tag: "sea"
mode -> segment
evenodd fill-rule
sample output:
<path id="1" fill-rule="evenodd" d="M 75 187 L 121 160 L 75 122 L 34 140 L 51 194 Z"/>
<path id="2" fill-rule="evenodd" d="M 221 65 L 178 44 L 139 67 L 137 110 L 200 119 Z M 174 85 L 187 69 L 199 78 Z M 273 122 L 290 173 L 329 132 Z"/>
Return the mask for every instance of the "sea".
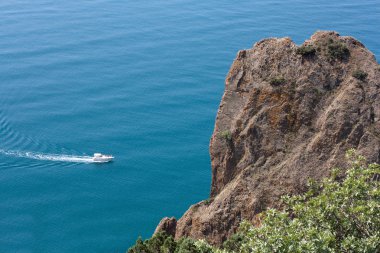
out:
<path id="1" fill-rule="evenodd" d="M 1 0 L 0 5 L 0 253 L 99 253 L 126 252 L 139 236 L 149 238 L 163 216 L 181 217 L 190 205 L 208 198 L 211 178 L 211 168 L 208 148 L 218 107 L 224 90 L 225 78 L 238 50 L 251 48 L 254 43 L 264 38 L 289 36 L 299 45 L 317 30 L 336 30 L 342 35 L 354 36 L 367 46 L 376 57 L 380 58 L 380 0 L 313 0 L 266 1 L 250 0 L 148 0 L 68 0 L 62 1 L 40 0 Z M 115 162 L 104 164 L 92 163 L 91 156 L 96 152 L 115 155 Z"/>

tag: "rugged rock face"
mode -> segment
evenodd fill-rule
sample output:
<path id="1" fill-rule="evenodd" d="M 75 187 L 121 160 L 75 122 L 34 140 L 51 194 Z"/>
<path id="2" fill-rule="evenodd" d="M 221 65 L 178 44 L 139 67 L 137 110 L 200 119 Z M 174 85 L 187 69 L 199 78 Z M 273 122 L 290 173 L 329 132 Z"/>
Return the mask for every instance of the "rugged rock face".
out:
<path id="1" fill-rule="evenodd" d="M 177 220 L 173 217 L 170 218 L 166 217 L 162 219 L 156 228 L 155 232 L 153 233 L 157 233 L 161 231 L 164 231 L 169 235 L 175 236 L 176 230 Z"/>
<path id="2" fill-rule="evenodd" d="M 372 53 L 365 48 L 363 44 L 351 37 L 340 36 L 334 32 L 317 32 L 299 47 L 288 38 L 276 38 L 266 39 L 256 43 L 252 49 L 240 51 L 227 76 L 225 90 L 216 119 L 215 129 L 210 142 L 210 151 L 212 163 L 212 183 L 210 200 L 194 204 L 175 225 L 175 238 L 186 236 L 197 238 L 204 238 L 214 244 L 220 244 L 234 232 L 243 218 L 254 222 L 256 214 L 268 207 L 279 207 L 279 199 L 281 195 L 298 193 L 305 190 L 305 184 L 309 178 L 320 179 L 328 175 L 332 167 L 345 165 L 344 153 L 350 148 L 356 148 L 360 154 L 364 155 L 372 162 L 380 162 L 380 67 Z"/>

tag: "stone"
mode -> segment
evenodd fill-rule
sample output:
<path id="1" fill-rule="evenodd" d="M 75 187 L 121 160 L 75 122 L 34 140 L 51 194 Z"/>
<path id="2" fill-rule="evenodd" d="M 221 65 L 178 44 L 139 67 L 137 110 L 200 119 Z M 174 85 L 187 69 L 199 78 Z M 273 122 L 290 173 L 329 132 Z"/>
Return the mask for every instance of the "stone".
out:
<path id="1" fill-rule="evenodd" d="M 188 237 L 196 239 L 206 239 L 210 244 L 219 245 L 235 232 L 243 219 L 255 222 L 257 214 L 268 208 L 281 208 L 280 196 L 298 194 L 307 189 L 306 184 L 309 179 L 320 180 L 330 174 L 332 167 L 345 166 L 345 152 L 353 147 L 370 162 L 380 162 L 380 68 L 374 56 L 362 43 L 351 37 L 341 36 L 333 31 L 319 31 L 302 44 L 316 48 L 315 54 L 306 57 L 296 52 L 298 47 L 290 38 L 269 38 L 256 43 L 252 49 L 240 51 L 232 65 L 226 79 L 225 90 L 217 115 L 214 131 L 210 143 L 210 152 L 212 167 L 212 178 L 210 200 L 200 202 L 194 205 L 176 222 L 161 221 L 159 227 L 169 227 L 170 234 L 175 234 L 175 238 Z M 344 57 L 332 58 L 330 43 L 337 43 L 348 50 Z M 359 80 L 351 75 L 357 70 L 367 73 L 365 80 Z M 227 142 L 218 136 L 225 131 L 231 132 L 231 140 Z"/>
<path id="2" fill-rule="evenodd" d="M 156 228 L 155 232 L 153 233 L 155 234 L 160 232 L 164 232 L 174 237 L 176 229 L 177 221 L 174 217 L 168 218 L 170 217 L 166 217 L 162 219 Z"/>

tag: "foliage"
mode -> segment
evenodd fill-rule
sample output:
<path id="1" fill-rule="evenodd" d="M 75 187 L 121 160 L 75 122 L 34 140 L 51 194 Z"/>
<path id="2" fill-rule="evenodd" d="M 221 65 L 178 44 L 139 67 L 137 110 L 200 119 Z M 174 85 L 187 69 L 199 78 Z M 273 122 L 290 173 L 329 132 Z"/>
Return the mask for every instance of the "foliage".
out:
<path id="1" fill-rule="evenodd" d="M 328 42 L 327 47 L 327 52 L 330 59 L 337 59 L 341 60 L 346 59 L 349 55 L 350 53 L 348 48 L 344 43 L 332 40 L 331 38 Z"/>
<path id="2" fill-rule="evenodd" d="M 348 150 L 347 155 L 350 162 L 350 168 L 345 171 L 338 169 L 333 170 L 330 177 L 319 183 L 309 181 L 309 191 L 304 194 L 291 197 L 287 196 L 283 197 L 285 208 L 281 211 L 270 209 L 261 214 L 261 226 L 255 227 L 248 222 L 243 222 L 237 233 L 224 242 L 223 247 L 219 249 L 214 248 L 201 239 L 197 241 L 187 238 L 183 238 L 175 242 L 172 237 L 160 232 L 150 239 L 143 241 L 139 238 L 134 246 L 128 250 L 128 253 L 229 253 L 233 252 L 252 253 L 287 253 L 315 252 L 338 253 L 342 252 L 373 253 L 380 252 L 380 172 L 380 165 L 376 164 L 367 165 L 364 157 L 356 155 L 355 150 Z"/>
<path id="3" fill-rule="evenodd" d="M 202 240 L 197 241 L 189 238 L 182 238 L 176 242 L 172 236 L 168 235 L 164 232 L 160 232 L 151 237 L 151 238 L 144 241 L 140 238 L 137 239 L 136 244 L 129 248 L 128 253 L 211 253 L 218 251 L 206 242 Z"/>
<path id="4" fill-rule="evenodd" d="M 270 84 L 274 86 L 277 86 L 282 85 L 286 83 L 286 79 L 282 77 L 274 77 L 276 78 L 272 78 L 270 81 Z"/>
<path id="5" fill-rule="evenodd" d="M 367 73 L 361 70 L 355 70 L 352 75 L 355 78 L 359 80 L 364 81 L 368 75 Z"/>
<path id="6" fill-rule="evenodd" d="M 245 224 L 245 233 L 247 243 L 243 243 L 239 251 L 244 252 L 258 252 L 262 253 L 271 252 L 358 252 L 375 253 L 380 251 L 380 196 L 379 181 L 373 180 L 375 176 L 380 174 L 380 166 L 376 164 L 365 165 L 365 160 L 360 156 L 356 156 L 354 151 L 350 150 L 347 155 L 353 158 L 351 168 L 346 171 L 345 179 L 338 180 L 342 172 L 338 170 L 334 170 L 330 178 L 323 180 L 321 184 L 311 183 L 309 191 L 303 195 L 283 198 L 287 208 L 283 211 L 269 210 L 265 213 L 262 225 L 258 228 Z"/>
<path id="7" fill-rule="evenodd" d="M 241 225 L 238 232 L 233 235 L 224 242 L 222 248 L 228 252 L 238 252 L 242 244 L 248 243 L 249 242 L 249 238 L 244 234 L 245 230 L 245 226 L 243 224 L 249 224 L 249 228 L 250 226 L 251 225 L 247 222 L 242 224 L 241 223 Z"/>
<path id="8" fill-rule="evenodd" d="M 301 55 L 305 57 L 311 56 L 315 55 L 316 51 L 316 50 L 313 46 L 309 45 L 303 45 L 301 46 L 296 49 L 296 53 Z"/>
<path id="9" fill-rule="evenodd" d="M 167 237 L 164 242 L 162 246 L 160 247 L 160 251 L 163 253 L 170 253 L 175 252 L 175 250 L 177 246 L 176 242 L 175 242 L 173 237 L 171 236 L 167 236 Z"/>
<path id="10" fill-rule="evenodd" d="M 215 249 L 211 246 L 204 240 L 197 240 L 196 242 L 195 240 L 195 245 L 197 249 L 196 253 L 197 252 L 202 253 L 211 253 L 215 252 Z"/>
<path id="11" fill-rule="evenodd" d="M 232 135 L 230 131 L 228 130 L 223 131 L 218 133 L 219 138 L 223 139 L 228 142 L 232 140 Z"/>
<path id="12" fill-rule="evenodd" d="M 181 238 L 178 242 L 177 247 L 175 252 L 184 253 L 191 253 L 195 252 L 200 253 L 197 249 L 197 247 L 194 240 L 193 240 L 189 238 Z"/>
<path id="13" fill-rule="evenodd" d="M 204 199 L 204 204 L 207 205 L 209 205 L 211 203 L 211 199 L 206 199 L 205 201 Z"/>
<path id="14" fill-rule="evenodd" d="M 148 249 L 146 245 L 145 244 L 145 243 L 141 238 L 140 236 L 136 241 L 135 245 L 128 250 L 128 253 L 148 253 Z"/>

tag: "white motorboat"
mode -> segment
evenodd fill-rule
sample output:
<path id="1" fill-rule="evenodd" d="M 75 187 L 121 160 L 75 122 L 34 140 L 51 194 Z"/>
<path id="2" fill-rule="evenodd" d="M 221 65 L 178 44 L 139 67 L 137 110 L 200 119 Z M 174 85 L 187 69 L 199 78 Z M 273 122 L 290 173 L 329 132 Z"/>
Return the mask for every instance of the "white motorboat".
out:
<path id="1" fill-rule="evenodd" d="M 113 160 L 115 158 L 111 155 L 107 155 L 99 153 L 94 153 L 94 155 L 92 159 L 93 159 L 93 162 L 102 163 L 109 162 Z"/>

